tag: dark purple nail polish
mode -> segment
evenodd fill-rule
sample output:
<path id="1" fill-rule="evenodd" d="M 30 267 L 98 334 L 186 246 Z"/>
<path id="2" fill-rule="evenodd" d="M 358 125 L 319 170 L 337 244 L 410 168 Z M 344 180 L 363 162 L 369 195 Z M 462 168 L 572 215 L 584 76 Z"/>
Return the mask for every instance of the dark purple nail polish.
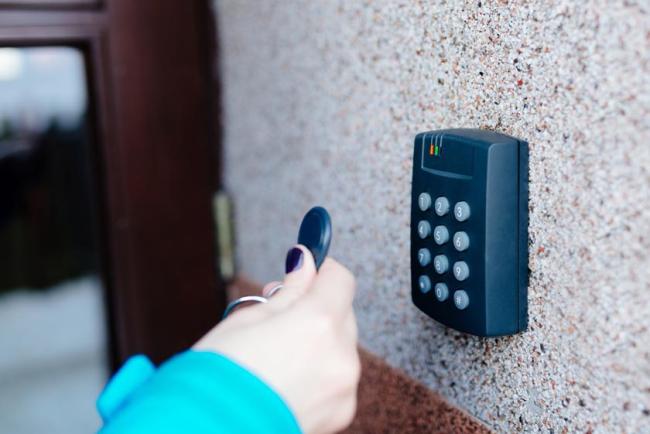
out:
<path id="1" fill-rule="evenodd" d="M 301 249 L 296 246 L 288 251 L 285 264 L 285 270 L 287 274 L 298 269 L 302 266 L 303 260 L 303 253 Z"/>

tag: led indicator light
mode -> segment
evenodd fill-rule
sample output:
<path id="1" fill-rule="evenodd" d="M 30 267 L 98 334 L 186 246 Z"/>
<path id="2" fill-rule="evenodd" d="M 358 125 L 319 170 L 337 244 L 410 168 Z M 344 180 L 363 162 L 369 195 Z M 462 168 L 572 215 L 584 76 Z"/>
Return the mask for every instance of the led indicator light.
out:
<path id="1" fill-rule="evenodd" d="M 442 143 L 436 143 L 430 143 L 429 146 L 429 150 L 428 152 L 429 156 L 440 156 L 442 149 Z"/>

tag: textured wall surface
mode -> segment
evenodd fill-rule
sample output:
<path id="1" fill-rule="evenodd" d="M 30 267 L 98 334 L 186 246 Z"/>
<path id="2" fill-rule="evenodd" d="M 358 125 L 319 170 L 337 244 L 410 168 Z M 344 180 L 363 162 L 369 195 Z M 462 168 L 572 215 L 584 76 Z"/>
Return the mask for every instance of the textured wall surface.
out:
<path id="1" fill-rule="evenodd" d="M 650 432 L 650 40 L 650 7 L 647 2 L 502 1 L 498 2 L 352 1 L 307 0 L 301 1 L 217 0 L 225 110 L 225 160 L 227 188 L 236 196 L 240 271 L 260 281 L 280 277 L 285 252 L 294 240 L 301 215 L 313 204 L 322 204 L 331 211 L 335 227 L 332 254 L 357 273 L 359 287 L 356 304 L 362 344 L 501 432 Z M 412 307 L 409 294 L 409 218 L 412 139 L 417 132 L 450 127 L 477 127 L 499 130 L 530 141 L 530 330 L 521 336 L 486 340 L 449 331 Z"/>

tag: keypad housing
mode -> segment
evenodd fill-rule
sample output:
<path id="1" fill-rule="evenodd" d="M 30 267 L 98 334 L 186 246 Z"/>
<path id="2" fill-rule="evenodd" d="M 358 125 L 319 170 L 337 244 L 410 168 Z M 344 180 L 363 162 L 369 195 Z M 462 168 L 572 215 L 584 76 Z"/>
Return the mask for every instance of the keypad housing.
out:
<path id="1" fill-rule="evenodd" d="M 497 336 L 514 334 L 527 328 L 528 238 L 528 144 L 524 141 L 502 134 L 480 130 L 457 129 L 435 131 L 418 134 L 415 139 L 412 188 L 411 225 L 411 258 L 412 300 L 418 308 L 437 321 L 460 331 L 480 336 Z M 448 297 L 437 297 L 435 289 L 422 292 L 418 283 L 421 276 L 428 276 L 434 289 L 437 284 L 445 284 L 448 289 Z M 448 262 L 448 269 L 440 275 L 435 269 L 435 258 L 444 255 Z M 441 226 L 447 228 L 448 238 L 441 244 L 434 239 L 434 230 Z M 453 244 L 456 233 L 462 233 L 463 242 L 469 239 L 469 245 L 460 251 Z M 426 248 L 433 259 L 424 266 L 418 260 L 418 251 Z M 423 238 L 417 229 L 424 220 L 432 230 Z M 462 280 L 455 279 L 453 266 L 457 263 L 463 264 Z M 455 217 L 454 210 L 458 203 L 469 216 Z M 446 213 L 436 212 L 435 203 L 448 203 Z M 423 196 L 427 196 L 427 207 L 421 206 Z M 455 293 L 460 304 L 455 304 Z"/>

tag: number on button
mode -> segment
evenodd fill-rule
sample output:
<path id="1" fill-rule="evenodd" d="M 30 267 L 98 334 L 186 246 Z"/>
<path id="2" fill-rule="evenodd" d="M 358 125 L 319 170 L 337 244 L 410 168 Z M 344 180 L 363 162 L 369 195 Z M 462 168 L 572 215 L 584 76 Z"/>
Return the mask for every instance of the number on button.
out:
<path id="1" fill-rule="evenodd" d="M 446 300 L 448 297 L 449 292 L 448 289 L 447 285 L 444 283 L 437 283 L 435 286 L 435 295 L 438 301 L 442 302 Z"/>
<path id="2" fill-rule="evenodd" d="M 448 229 L 444 226 L 436 226 L 434 230 L 434 238 L 435 242 L 439 245 L 441 245 L 447 242 L 449 238 L 449 234 Z"/>
<path id="3" fill-rule="evenodd" d="M 438 197 L 435 201 L 435 211 L 437 215 L 442 217 L 443 216 L 449 211 L 450 204 L 447 198 L 445 197 Z"/>
<path id="4" fill-rule="evenodd" d="M 467 202 L 463 201 L 457 203 L 456 204 L 454 208 L 454 215 L 456 219 L 457 220 L 462 222 L 463 221 L 467 220 L 470 216 L 470 208 Z"/>
<path id="5" fill-rule="evenodd" d="M 418 251 L 418 261 L 420 265 L 424 267 L 425 266 L 429 264 L 431 260 L 431 254 L 429 250 L 425 248 L 423 248 Z"/>
<path id="6" fill-rule="evenodd" d="M 463 261 L 459 261 L 454 264 L 453 269 L 453 273 L 456 279 L 460 281 L 462 281 L 466 280 L 469 276 L 469 268 L 466 262 Z"/>
<path id="7" fill-rule="evenodd" d="M 434 259 L 434 267 L 435 271 L 439 274 L 443 274 L 447 271 L 449 266 L 449 262 L 446 256 L 444 255 L 437 255 Z"/>
<path id="8" fill-rule="evenodd" d="M 467 249 L 469 247 L 470 243 L 469 237 L 466 232 L 462 231 L 461 231 L 454 234 L 453 241 L 454 247 L 455 247 L 457 251 L 463 251 Z"/>
<path id="9" fill-rule="evenodd" d="M 427 238 L 430 235 L 431 231 L 431 226 L 428 222 L 423 220 L 418 223 L 417 231 L 420 238 L 423 239 Z"/>
<path id="10" fill-rule="evenodd" d="M 419 195 L 418 200 L 418 204 L 421 211 L 426 211 L 431 205 L 431 196 L 427 193 L 424 192 Z"/>

